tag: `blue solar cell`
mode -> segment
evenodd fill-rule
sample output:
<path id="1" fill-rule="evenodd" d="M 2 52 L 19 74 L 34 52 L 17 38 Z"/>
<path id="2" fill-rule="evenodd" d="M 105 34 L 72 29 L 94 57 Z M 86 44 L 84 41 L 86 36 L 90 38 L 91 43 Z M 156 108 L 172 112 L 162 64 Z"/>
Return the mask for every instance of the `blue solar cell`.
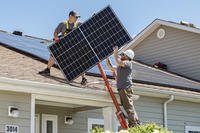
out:
<path id="1" fill-rule="evenodd" d="M 52 44 L 49 48 L 51 52 L 68 81 L 71 81 L 83 73 L 107 57 L 112 54 L 113 50 L 112 48 L 117 45 L 119 48 L 132 39 L 120 22 L 113 11 L 110 6 L 108 6 L 96 14 L 84 23 L 79 27 L 75 29 L 66 36 L 62 38 L 60 43 Z"/>
<path id="2" fill-rule="evenodd" d="M 49 45 L 49 43 L 40 43 L 45 40 L 43 40 L 31 38 L 30 37 L 20 36 L 15 35 L 3 32 L 0 32 L 0 43 L 4 44 L 8 47 L 10 47 L 26 52 L 34 55 L 45 60 L 48 60 L 50 52 L 49 54 L 49 52 L 47 48 Z"/>

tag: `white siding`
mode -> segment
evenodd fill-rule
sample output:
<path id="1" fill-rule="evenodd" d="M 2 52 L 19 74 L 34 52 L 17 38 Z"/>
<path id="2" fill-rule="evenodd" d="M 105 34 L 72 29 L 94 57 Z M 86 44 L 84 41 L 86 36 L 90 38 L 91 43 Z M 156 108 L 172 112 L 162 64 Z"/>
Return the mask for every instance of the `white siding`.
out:
<path id="1" fill-rule="evenodd" d="M 168 65 L 168 70 L 195 79 L 200 80 L 200 71 L 199 67 L 200 65 L 200 35 L 198 34 L 193 33 L 168 27 L 166 26 L 161 26 L 156 30 L 149 36 L 134 48 L 134 50 L 136 54 L 136 59 L 146 63 L 152 65 L 157 62 L 162 62 Z M 162 39 L 158 39 L 156 35 L 157 31 L 159 28 L 163 28 L 166 32 L 166 36 Z"/>
<path id="2" fill-rule="evenodd" d="M 31 100 L 30 95 L 26 94 L 18 93 L 9 93 L 11 92 L 0 91 L 0 133 L 5 133 L 5 126 L 6 124 L 11 125 L 18 125 L 19 127 L 20 133 L 29 133 L 30 131 L 30 102 Z M 8 106 L 14 106 L 18 107 L 18 108 L 20 112 L 19 117 L 17 118 L 8 117 Z"/>

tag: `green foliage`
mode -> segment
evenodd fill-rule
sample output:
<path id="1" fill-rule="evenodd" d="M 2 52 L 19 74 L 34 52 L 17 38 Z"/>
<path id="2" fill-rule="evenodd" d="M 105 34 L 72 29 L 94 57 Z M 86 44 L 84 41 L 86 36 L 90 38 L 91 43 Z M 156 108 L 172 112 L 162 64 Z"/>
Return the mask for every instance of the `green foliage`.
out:
<path id="1" fill-rule="evenodd" d="M 151 124 L 147 124 L 138 126 L 128 129 L 128 132 L 131 133 L 173 133 L 169 131 L 168 131 L 161 127 L 156 125 L 155 123 L 149 123 Z"/>
<path id="2" fill-rule="evenodd" d="M 133 127 L 134 128 L 129 128 L 128 131 L 122 130 L 119 132 L 117 133 L 173 133 L 172 131 L 168 131 L 164 129 L 165 128 L 159 126 L 154 123 L 149 123 L 147 124 L 141 125 Z M 92 133 L 105 133 L 103 129 L 101 128 L 96 128 L 92 130 Z M 112 133 L 114 132 L 110 132 L 106 131 L 106 133 Z"/>
<path id="3" fill-rule="evenodd" d="M 97 128 L 95 127 L 92 131 L 91 133 L 103 133 L 104 131 L 104 129 L 102 128 Z"/>

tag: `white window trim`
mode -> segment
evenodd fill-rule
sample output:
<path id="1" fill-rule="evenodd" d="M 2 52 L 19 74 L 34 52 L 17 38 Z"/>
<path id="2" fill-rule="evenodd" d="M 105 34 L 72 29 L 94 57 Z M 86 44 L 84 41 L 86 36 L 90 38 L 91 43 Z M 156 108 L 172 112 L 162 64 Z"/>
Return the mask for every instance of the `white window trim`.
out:
<path id="1" fill-rule="evenodd" d="M 35 133 L 39 133 L 40 131 L 40 115 L 39 114 L 35 114 Z M 36 120 L 36 118 L 37 118 L 37 119 Z"/>
<path id="2" fill-rule="evenodd" d="M 185 133 L 188 133 L 190 131 L 200 131 L 200 126 L 185 126 Z"/>
<path id="3" fill-rule="evenodd" d="M 92 124 L 97 124 L 104 125 L 104 119 L 90 118 L 88 118 L 88 133 L 90 133 L 90 131 L 92 128 Z"/>

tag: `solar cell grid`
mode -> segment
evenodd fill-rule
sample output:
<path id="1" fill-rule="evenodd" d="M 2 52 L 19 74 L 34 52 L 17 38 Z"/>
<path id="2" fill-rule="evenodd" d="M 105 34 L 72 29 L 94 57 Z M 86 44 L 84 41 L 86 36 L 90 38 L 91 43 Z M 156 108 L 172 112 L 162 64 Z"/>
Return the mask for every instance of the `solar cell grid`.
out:
<path id="1" fill-rule="evenodd" d="M 108 6 L 102 10 L 98 13 L 94 15 L 84 23 L 74 30 L 70 32 L 67 36 L 63 37 L 60 42 L 52 45 L 49 48 L 51 52 L 68 81 L 70 81 L 74 79 L 84 72 L 86 71 L 104 59 L 112 53 L 113 49 L 112 49 L 114 44 L 120 47 L 131 40 L 130 36 L 128 34 L 116 16 L 112 9 Z"/>

